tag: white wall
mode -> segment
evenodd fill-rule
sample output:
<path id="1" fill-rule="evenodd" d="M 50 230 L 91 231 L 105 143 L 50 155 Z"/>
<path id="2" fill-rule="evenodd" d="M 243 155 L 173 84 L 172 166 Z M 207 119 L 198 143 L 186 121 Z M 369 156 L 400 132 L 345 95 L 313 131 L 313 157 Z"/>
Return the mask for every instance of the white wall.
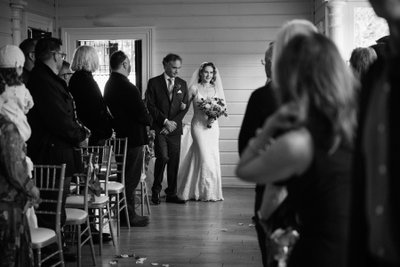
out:
<path id="1" fill-rule="evenodd" d="M 218 67 L 222 77 L 229 109 L 229 117 L 220 119 L 221 130 L 220 145 L 223 181 L 223 185 L 243 185 L 234 175 L 234 170 L 238 160 L 237 145 L 237 139 L 244 112 L 249 96 L 254 89 L 261 86 L 265 83 L 265 76 L 263 67 L 260 62 L 269 41 L 273 40 L 277 30 L 285 21 L 296 18 L 304 18 L 312 20 L 313 6 L 310 0 L 261 1 L 251 0 L 222 0 L 206 1 L 190 0 L 148 0 L 144 1 L 134 0 L 116 0 L 112 1 L 104 0 L 71 0 L 67 1 L 59 1 L 58 22 L 60 27 L 125 27 L 152 26 L 155 30 L 152 76 L 162 73 L 162 58 L 169 52 L 178 53 L 183 59 L 181 77 L 188 81 L 195 69 L 204 61 L 213 61 Z"/>
<path id="2" fill-rule="evenodd" d="M 12 20 L 12 12 L 10 4 L 13 3 L 18 3 L 20 2 L 24 4 L 24 7 L 21 12 L 21 28 L 20 26 L 21 34 L 21 41 L 27 37 L 27 26 L 33 26 L 36 28 L 41 28 L 52 31 L 54 36 L 58 36 L 53 26 L 55 21 L 56 14 L 55 10 L 54 0 L 30 0 L 26 1 L 12 0 L 0 0 L 0 46 L 13 43 Z M 45 22 L 47 27 L 39 27 Z"/>
<path id="3" fill-rule="evenodd" d="M 12 44 L 12 33 L 11 14 L 11 10 L 9 4 L 9 0 L 0 0 L 0 47 L 5 45 L 8 44 Z"/>

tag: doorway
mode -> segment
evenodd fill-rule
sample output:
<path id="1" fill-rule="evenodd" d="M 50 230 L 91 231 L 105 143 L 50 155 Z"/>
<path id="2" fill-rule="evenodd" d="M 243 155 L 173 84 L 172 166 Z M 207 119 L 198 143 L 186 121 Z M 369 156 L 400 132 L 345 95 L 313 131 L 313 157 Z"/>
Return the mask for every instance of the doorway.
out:
<path id="1" fill-rule="evenodd" d="M 129 80 L 138 87 L 144 97 L 145 90 L 149 78 L 152 77 L 152 68 L 153 64 L 152 60 L 153 46 L 153 35 L 154 29 L 151 27 L 107 27 L 103 28 L 62 28 L 63 48 L 67 54 L 67 60 L 71 62 L 73 53 L 77 46 L 84 44 L 91 45 L 95 47 L 99 54 L 101 68 L 94 74 L 101 90 L 104 90 L 104 85 L 108 78 L 109 73 L 109 57 L 115 50 L 122 50 L 131 58 L 132 72 Z"/>
<path id="2" fill-rule="evenodd" d="M 142 60 L 141 49 L 138 48 L 141 47 L 141 40 L 78 40 L 76 48 L 82 45 L 86 45 L 94 47 L 99 57 L 99 69 L 92 74 L 103 95 L 105 85 L 110 75 L 111 71 L 109 63 L 111 55 L 116 51 L 120 50 L 124 52 L 128 57 L 131 63 L 131 71 L 128 77 L 129 81 L 137 86 L 141 93 L 142 91 L 142 86 L 141 77 L 142 69 L 141 58 Z"/>

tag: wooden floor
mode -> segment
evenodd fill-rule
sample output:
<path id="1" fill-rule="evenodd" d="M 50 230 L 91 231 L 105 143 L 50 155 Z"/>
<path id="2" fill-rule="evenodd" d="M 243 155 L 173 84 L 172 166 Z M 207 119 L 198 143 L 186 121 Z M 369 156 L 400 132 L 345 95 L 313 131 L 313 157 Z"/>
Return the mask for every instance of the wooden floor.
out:
<path id="1" fill-rule="evenodd" d="M 142 228 L 122 228 L 118 247 L 113 247 L 111 242 L 104 245 L 103 256 L 97 256 L 97 266 L 158 266 L 181 267 L 185 266 L 206 267 L 232 267 L 236 266 L 261 267 L 261 258 L 258 247 L 255 230 L 251 220 L 253 208 L 254 189 L 246 189 L 226 188 L 224 192 L 225 201 L 216 202 L 189 202 L 184 205 L 167 203 L 163 202 L 158 206 L 151 206 L 150 226 Z M 83 266 L 91 266 L 92 264 L 88 246 L 84 247 Z M 139 257 L 146 258 L 142 264 L 136 263 L 136 259 L 132 257 L 126 258 L 116 258 L 115 255 L 134 254 Z M 76 266 L 76 263 L 68 263 L 67 267 Z M 96 254 L 99 248 L 95 244 Z"/>

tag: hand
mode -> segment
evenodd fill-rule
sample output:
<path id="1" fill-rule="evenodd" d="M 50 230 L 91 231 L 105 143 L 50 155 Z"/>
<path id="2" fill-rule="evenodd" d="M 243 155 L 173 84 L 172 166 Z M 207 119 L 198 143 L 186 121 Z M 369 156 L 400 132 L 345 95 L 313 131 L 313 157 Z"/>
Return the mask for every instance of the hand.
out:
<path id="1" fill-rule="evenodd" d="M 180 110 L 185 110 L 186 108 L 186 104 L 182 102 L 180 106 Z"/>
<path id="2" fill-rule="evenodd" d="M 161 130 L 160 134 L 164 135 L 168 135 L 169 133 L 169 132 L 165 127 Z"/>
<path id="3" fill-rule="evenodd" d="M 177 127 L 177 123 L 174 121 L 167 120 L 165 124 L 165 128 L 170 132 L 173 132 Z"/>
<path id="4" fill-rule="evenodd" d="M 41 201 L 40 200 L 40 193 L 39 189 L 35 186 L 33 186 L 30 192 L 32 196 L 33 200 L 32 198 L 32 204 L 36 209 Z"/>

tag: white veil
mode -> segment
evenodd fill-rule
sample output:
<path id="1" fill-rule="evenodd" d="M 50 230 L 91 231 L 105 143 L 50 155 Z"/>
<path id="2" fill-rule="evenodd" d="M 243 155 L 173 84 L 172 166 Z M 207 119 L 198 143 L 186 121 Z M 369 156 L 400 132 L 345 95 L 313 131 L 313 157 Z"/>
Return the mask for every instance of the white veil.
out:
<path id="1" fill-rule="evenodd" d="M 218 97 L 223 99 L 226 107 L 226 99 L 224 93 L 221 77 L 219 71 L 217 67 L 215 67 L 216 69 L 215 80 L 214 85 L 216 89 L 216 93 Z M 189 89 L 190 91 L 193 87 L 193 85 L 197 85 L 199 82 L 198 83 L 200 69 L 201 69 L 203 65 L 211 62 L 203 62 L 195 71 L 192 75 L 191 79 L 189 83 Z"/>

